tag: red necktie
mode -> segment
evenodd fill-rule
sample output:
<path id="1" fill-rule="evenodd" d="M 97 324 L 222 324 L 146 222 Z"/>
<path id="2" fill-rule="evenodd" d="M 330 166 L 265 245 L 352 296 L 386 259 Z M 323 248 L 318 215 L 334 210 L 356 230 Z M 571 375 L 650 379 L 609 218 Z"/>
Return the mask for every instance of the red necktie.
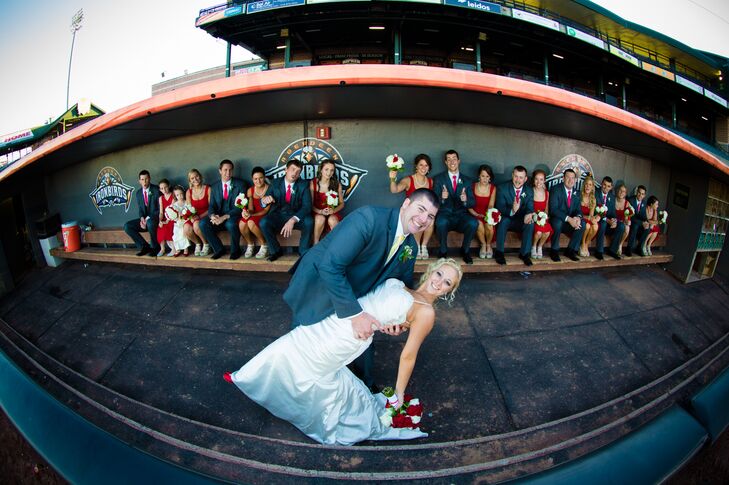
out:
<path id="1" fill-rule="evenodd" d="M 568 200 L 568 210 L 570 209 L 571 205 L 571 190 L 567 192 Z"/>
<path id="2" fill-rule="evenodd" d="M 286 196 L 286 202 L 289 203 L 291 202 L 291 184 L 287 185 Z"/>
<path id="3" fill-rule="evenodd" d="M 224 183 L 223 188 L 223 196 L 224 200 L 227 200 L 228 198 L 228 187 L 227 183 Z"/>
<path id="4" fill-rule="evenodd" d="M 640 205 L 641 205 L 640 201 L 637 201 L 637 206 L 636 213 L 640 211 Z"/>
<path id="5" fill-rule="evenodd" d="M 515 195 L 515 199 L 518 200 L 519 200 L 520 194 L 521 189 L 516 189 Z"/>
<path id="6" fill-rule="evenodd" d="M 456 192 L 457 188 L 457 179 L 456 175 L 454 175 L 452 176 L 453 182 L 453 189 L 454 193 Z"/>
<path id="7" fill-rule="evenodd" d="M 148 198 L 148 194 L 146 190 L 143 190 L 144 198 L 145 207 L 146 206 L 150 205 L 149 204 Z"/>
<path id="8" fill-rule="evenodd" d="M 603 205 L 606 205 L 606 202 L 607 194 L 603 194 Z"/>

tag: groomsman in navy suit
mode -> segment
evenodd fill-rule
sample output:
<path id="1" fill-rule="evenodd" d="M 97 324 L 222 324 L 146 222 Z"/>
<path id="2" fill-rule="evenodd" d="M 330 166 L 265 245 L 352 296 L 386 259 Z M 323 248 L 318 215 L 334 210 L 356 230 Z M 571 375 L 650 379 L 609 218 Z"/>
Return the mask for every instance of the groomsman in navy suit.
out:
<path id="1" fill-rule="evenodd" d="M 580 192 L 575 189 L 576 173 L 571 169 L 567 169 L 563 174 L 563 182 L 550 189 L 549 203 L 550 223 L 554 231 L 552 238 L 550 256 L 552 260 L 556 262 L 560 261 L 559 251 L 561 233 L 571 235 L 570 243 L 564 254 L 573 261 L 578 261 L 577 253 L 585 227 L 582 223 L 582 218 L 580 206 Z"/>
<path id="2" fill-rule="evenodd" d="M 505 265 L 504 250 L 505 239 L 508 231 L 518 232 L 522 234 L 522 241 L 519 256 L 526 266 L 531 266 L 530 251 L 532 242 L 534 210 L 533 201 L 533 190 L 525 184 L 528 176 L 526 168 L 520 165 L 514 168 L 512 172 L 512 181 L 501 184 L 497 189 L 495 206 L 501 214 L 502 218 L 497 227 L 497 246 L 494 255 L 494 260 L 501 265 Z"/>
<path id="3" fill-rule="evenodd" d="M 217 260 L 226 253 L 223 245 L 216 233 L 225 229 L 230 233 L 231 247 L 230 260 L 236 260 L 241 256 L 240 245 L 240 235 L 238 223 L 241 216 L 241 210 L 235 206 L 235 199 L 241 193 L 245 193 L 249 186 L 244 180 L 233 177 L 234 163 L 227 159 L 220 162 L 219 166 L 220 180 L 211 185 L 211 191 L 209 209 L 209 217 L 200 220 L 200 229 L 213 250 L 212 259 Z"/>
<path id="4" fill-rule="evenodd" d="M 637 238 L 642 236 L 645 231 L 648 227 L 646 212 L 646 203 L 645 198 L 647 191 L 646 186 L 638 185 L 635 195 L 628 197 L 627 201 L 635 209 L 635 213 L 631 219 L 631 225 L 627 242 L 627 247 L 625 251 L 625 256 L 632 256 L 633 249 L 640 253 L 635 243 Z"/>
<path id="5" fill-rule="evenodd" d="M 601 189 L 596 195 L 596 203 L 598 207 L 603 206 L 607 207 L 607 212 L 603 215 L 598 223 L 598 233 L 596 237 L 596 248 L 595 257 L 599 260 L 603 260 L 603 252 L 616 259 L 621 259 L 618 252 L 621 236 L 624 230 L 624 221 L 617 221 L 617 216 L 615 208 L 615 197 L 612 191 L 613 185 L 613 181 L 610 176 L 605 176 L 602 181 L 601 185 Z M 610 248 L 606 251 L 604 251 L 604 241 L 606 233 L 613 236 Z"/>
<path id="6" fill-rule="evenodd" d="M 463 233 L 463 239 L 461 254 L 465 263 L 470 264 L 474 263 L 470 254 L 470 246 L 478 227 L 478 221 L 469 214 L 468 209 L 475 205 L 475 199 L 472 188 L 474 180 L 459 172 L 460 160 L 458 153 L 454 150 L 449 150 L 445 155 L 444 162 L 448 170 L 433 177 L 433 190 L 440 195 L 440 209 L 435 224 L 440 246 L 438 257 L 442 258 L 447 256 L 447 240 L 449 231 L 455 231 Z"/>
<path id="7" fill-rule="evenodd" d="M 159 222 L 159 202 L 160 192 L 158 186 L 150 183 L 151 178 L 148 170 L 142 170 L 139 174 L 139 180 L 140 188 L 135 195 L 139 210 L 139 218 L 125 223 L 124 230 L 133 240 L 138 250 L 137 256 L 149 255 L 154 257 L 158 254 L 160 247 L 157 241 L 157 235 L 156 233 Z M 151 246 L 145 241 L 139 232 L 149 232 Z"/>
<path id="8" fill-rule="evenodd" d="M 361 207 L 349 214 L 322 240 L 298 260 L 290 271 L 293 275 L 288 288 L 284 294 L 284 299 L 293 311 L 292 327 L 313 324 L 333 314 L 342 319 L 350 319 L 354 336 L 365 341 L 378 329 L 392 336 L 402 332 L 400 325 L 384 327 L 371 315 L 364 311 L 357 300 L 388 279 L 397 278 L 412 288 L 414 266 L 418 251 L 418 245 L 413 236 L 424 231 L 434 223 L 439 205 L 438 196 L 427 188 L 416 189 L 398 208 L 387 208 L 368 206 Z M 362 379 L 368 387 L 372 388 L 371 366 L 373 353 L 372 344 L 359 361 Z"/>
<path id="9" fill-rule="evenodd" d="M 299 254 L 303 256 L 309 248 L 313 227 L 311 194 L 307 182 L 299 178 L 303 166 L 300 161 L 291 159 L 287 162 L 284 176 L 272 181 L 266 194 L 262 199 L 263 204 L 271 205 L 271 209 L 261 221 L 260 228 L 267 242 L 270 252 L 267 260 L 274 261 L 281 257 L 283 253 L 277 239 L 278 232 L 285 238 L 290 237 L 294 228 L 300 230 Z"/>

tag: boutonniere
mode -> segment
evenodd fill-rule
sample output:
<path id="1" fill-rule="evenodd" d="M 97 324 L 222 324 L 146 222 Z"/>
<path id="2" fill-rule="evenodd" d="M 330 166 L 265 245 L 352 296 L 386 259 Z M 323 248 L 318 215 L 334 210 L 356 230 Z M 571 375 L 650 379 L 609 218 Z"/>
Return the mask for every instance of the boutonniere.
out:
<path id="1" fill-rule="evenodd" d="M 524 198 L 525 197 L 525 193 L 523 190 L 520 195 L 520 198 Z"/>
<path id="2" fill-rule="evenodd" d="M 462 185 L 463 181 L 462 183 L 462 179 L 459 178 L 457 181 L 457 185 Z"/>
<path id="3" fill-rule="evenodd" d="M 407 245 L 403 247 L 402 251 L 401 251 L 398 259 L 402 262 L 406 262 L 413 258 L 413 250 L 411 246 Z"/>

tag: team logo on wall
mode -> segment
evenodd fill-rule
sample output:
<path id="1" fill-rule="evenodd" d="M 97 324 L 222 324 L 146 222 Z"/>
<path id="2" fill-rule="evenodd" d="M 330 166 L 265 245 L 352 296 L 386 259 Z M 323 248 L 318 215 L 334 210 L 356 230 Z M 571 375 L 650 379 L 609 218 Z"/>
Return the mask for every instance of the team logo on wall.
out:
<path id="1" fill-rule="evenodd" d="M 276 166 L 266 170 L 266 176 L 272 179 L 283 177 L 288 160 L 298 160 L 302 162 L 303 166 L 301 174 L 301 178 L 305 180 L 315 179 L 319 162 L 326 159 L 330 159 L 334 162 L 336 175 L 342 187 L 345 202 L 360 184 L 364 176 L 367 175 L 368 171 L 345 163 L 337 149 L 332 145 L 325 141 L 314 138 L 304 138 L 293 142 L 283 149 L 277 160 Z"/>
<path id="2" fill-rule="evenodd" d="M 576 188 L 581 188 L 582 183 L 588 175 L 594 175 L 593 170 L 589 161 L 580 155 L 576 154 L 571 154 L 564 157 L 557 163 L 552 172 L 546 179 L 546 184 L 548 189 L 562 182 L 564 171 L 568 169 L 575 171 L 577 177 Z"/>
<path id="3" fill-rule="evenodd" d="M 88 195 L 99 213 L 102 214 L 102 209 L 117 206 L 123 206 L 127 213 L 131 203 L 134 188 L 123 183 L 122 177 L 117 170 L 112 167 L 103 167 L 99 173 L 96 180 L 96 188 Z"/>

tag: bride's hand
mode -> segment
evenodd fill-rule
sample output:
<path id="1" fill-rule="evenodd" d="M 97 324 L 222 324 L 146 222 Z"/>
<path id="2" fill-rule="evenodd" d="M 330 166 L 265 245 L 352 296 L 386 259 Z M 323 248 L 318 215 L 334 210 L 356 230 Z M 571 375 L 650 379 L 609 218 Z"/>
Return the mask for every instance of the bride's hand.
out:
<path id="1" fill-rule="evenodd" d="M 353 332 L 354 337 L 361 340 L 365 340 L 373 334 L 375 330 L 382 330 L 383 328 L 379 321 L 369 314 L 363 311 L 361 314 L 356 316 L 351 319 Z"/>

